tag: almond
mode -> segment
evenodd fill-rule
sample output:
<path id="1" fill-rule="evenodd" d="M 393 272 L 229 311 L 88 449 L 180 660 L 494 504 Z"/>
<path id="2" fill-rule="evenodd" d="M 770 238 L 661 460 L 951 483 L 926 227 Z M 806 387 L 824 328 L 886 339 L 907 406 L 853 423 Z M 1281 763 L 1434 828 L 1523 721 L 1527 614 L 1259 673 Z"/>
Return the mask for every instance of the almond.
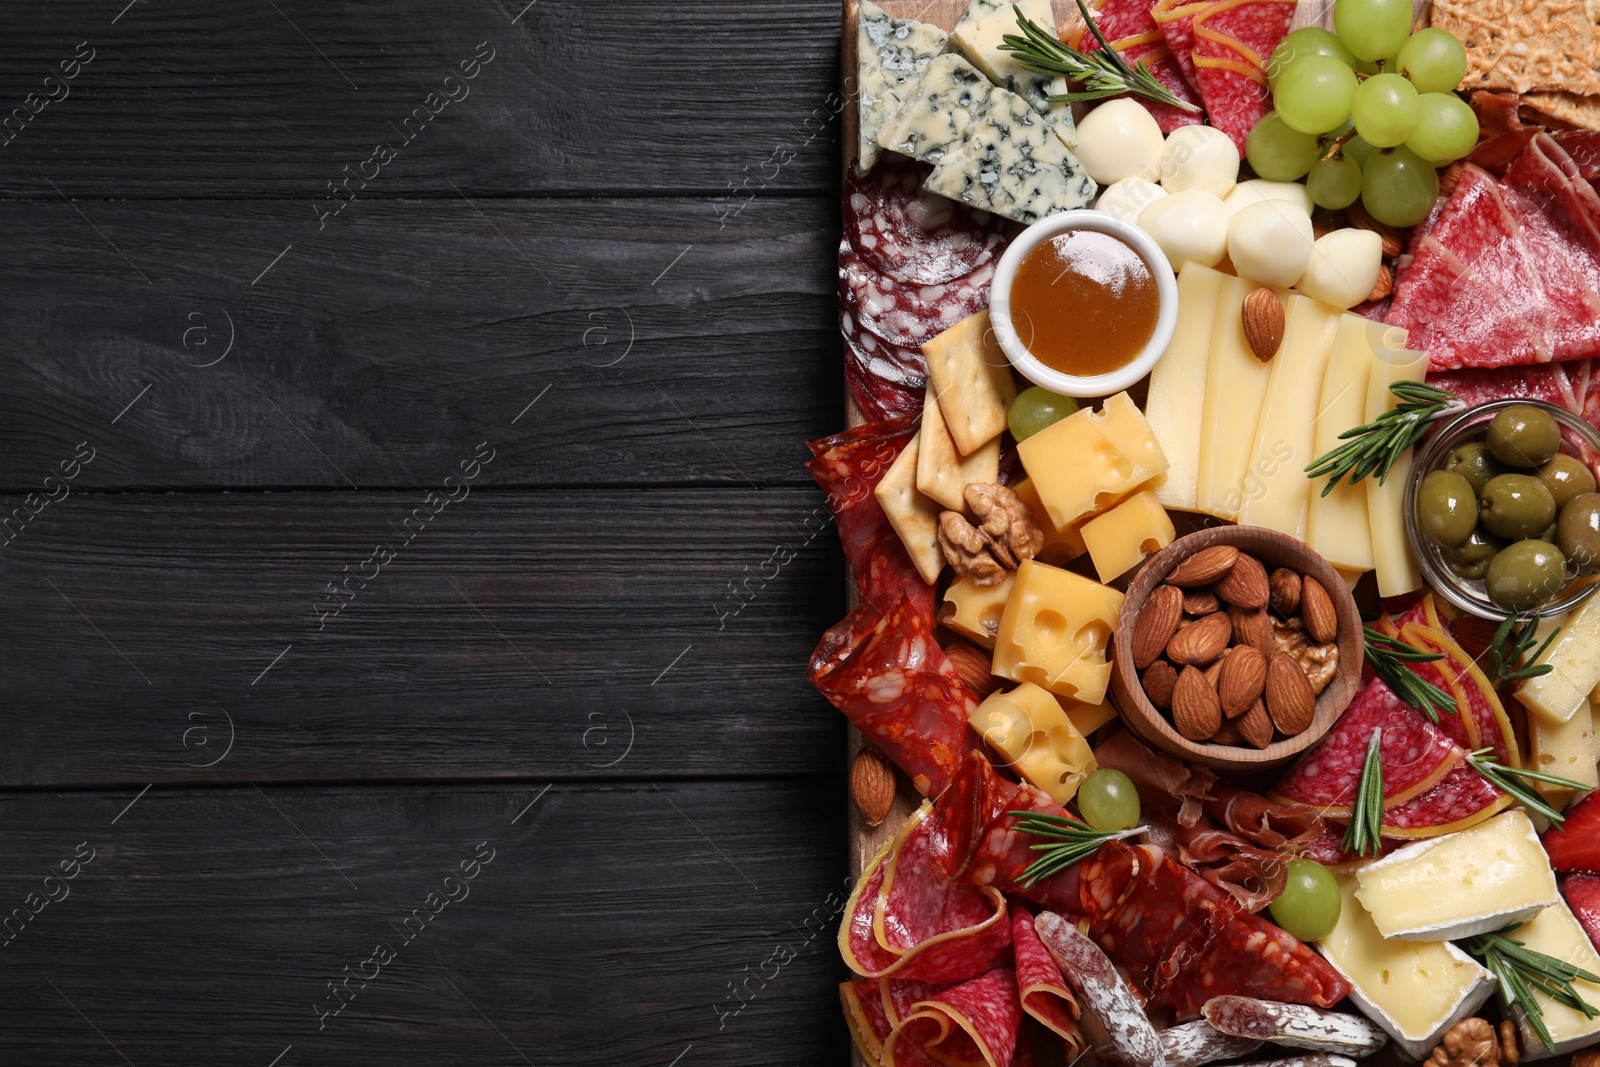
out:
<path id="1" fill-rule="evenodd" d="M 1258 698 L 1242 716 L 1229 725 L 1235 725 L 1244 739 L 1255 748 L 1263 749 L 1271 743 L 1274 732 L 1274 726 L 1263 701 Z"/>
<path id="2" fill-rule="evenodd" d="M 1283 653 L 1273 655 L 1268 665 L 1264 693 L 1266 708 L 1274 725 L 1287 736 L 1294 736 L 1309 727 L 1315 715 L 1316 701 L 1310 682 L 1294 658 Z"/>
<path id="3" fill-rule="evenodd" d="M 1177 676 L 1176 669 L 1164 659 L 1153 663 L 1144 671 L 1141 681 L 1146 696 L 1155 707 L 1165 710 L 1170 707 Z"/>
<path id="4" fill-rule="evenodd" d="M 1263 364 L 1273 359 L 1284 338 L 1285 328 L 1285 315 L 1281 301 L 1276 293 L 1268 287 L 1259 287 L 1248 294 L 1243 303 L 1241 313 L 1244 332 L 1254 354 Z"/>
<path id="5" fill-rule="evenodd" d="M 1234 644 L 1250 646 L 1266 655 L 1270 655 L 1275 649 L 1273 627 L 1264 609 L 1249 609 L 1238 607 L 1228 607 L 1227 614 L 1231 623 Z"/>
<path id="6" fill-rule="evenodd" d="M 1219 656 L 1210 666 L 1205 668 L 1203 672 L 1208 682 L 1214 690 L 1218 690 L 1219 680 L 1223 665 L 1230 656 L 1233 650 L 1232 648 L 1225 648 Z"/>
<path id="7" fill-rule="evenodd" d="M 1307 633 L 1315 644 L 1325 644 L 1336 640 L 1338 632 L 1337 612 L 1330 596 L 1317 580 L 1307 577 L 1302 582 L 1301 611 Z"/>
<path id="8" fill-rule="evenodd" d="M 1142 670 L 1155 661 L 1161 654 L 1178 629 L 1182 614 L 1183 593 L 1173 586 L 1158 586 L 1150 594 L 1136 616 L 1131 637 L 1132 653 L 1135 667 Z"/>
<path id="9" fill-rule="evenodd" d="M 1267 669 L 1267 657 L 1256 649 L 1248 646 L 1240 646 L 1231 650 L 1224 662 L 1217 682 L 1220 705 L 1225 717 L 1232 719 L 1244 714 L 1264 691 Z"/>
<path id="10" fill-rule="evenodd" d="M 1183 600 L 1183 612 L 1187 615 L 1197 617 L 1207 615 L 1219 610 L 1220 604 L 1215 594 L 1206 589 L 1192 589 L 1184 591 Z"/>
<path id="11" fill-rule="evenodd" d="M 1265 608 L 1270 596 L 1269 582 L 1264 568 L 1253 556 L 1241 553 L 1228 574 L 1215 584 L 1214 590 L 1219 598 L 1234 606 L 1250 609 Z"/>
<path id="12" fill-rule="evenodd" d="M 1211 739 L 1211 743 L 1227 745 L 1238 745 L 1245 739 L 1235 723 L 1225 719 Z"/>
<path id="13" fill-rule="evenodd" d="M 1367 299 L 1373 301 L 1381 300 L 1391 295 L 1393 288 L 1393 274 L 1391 268 L 1386 264 L 1381 264 L 1374 286 Z"/>
<path id="14" fill-rule="evenodd" d="M 1183 588 L 1189 588 L 1209 585 L 1228 575 L 1240 554 L 1237 548 L 1229 545 L 1215 545 L 1198 552 L 1183 561 L 1166 578 L 1167 584 Z"/>
<path id="15" fill-rule="evenodd" d="M 1439 188 L 1438 197 L 1448 199 L 1452 194 L 1465 167 L 1466 160 L 1458 160 L 1443 168 L 1439 173 Z"/>
<path id="16" fill-rule="evenodd" d="M 1371 217 L 1358 202 L 1347 207 L 1346 213 L 1352 225 L 1360 229 L 1367 230 L 1380 236 L 1383 257 L 1391 259 L 1400 255 L 1402 248 L 1398 230 Z M 1441 188 L 1441 195 L 1448 196 Z M 1441 186 L 1443 178 L 1441 174 Z"/>
<path id="17" fill-rule="evenodd" d="M 887 815 L 894 801 L 896 790 L 895 770 L 892 764 L 882 751 L 872 746 L 859 751 L 852 764 L 850 772 L 850 787 L 852 798 L 864 822 L 870 827 L 878 826 Z"/>
<path id="18" fill-rule="evenodd" d="M 1276 568 L 1269 577 L 1269 603 L 1273 610 L 1284 616 L 1292 615 L 1298 610 L 1301 597 L 1301 577 L 1295 572 L 1287 568 Z"/>
<path id="19" fill-rule="evenodd" d="M 1314 239 L 1319 239 L 1332 232 L 1349 226 L 1348 220 L 1342 213 L 1313 218 L 1313 229 Z"/>
<path id="20" fill-rule="evenodd" d="M 1172 713 L 1174 725 L 1180 734 L 1191 741 L 1205 741 L 1213 736 L 1221 724 L 1222 718 L 1216 694 L 1199 669 L 1189 665 L 1178 675 L 1172 698 Z"/>
<path id="21" fill-rule="evenodd" d="M 1215 661 L 1228 646 L 1231 635 L 1231 624 L 1225 613 L 1217 612 L 1197 620 L 1177 631 L 1167 643 L 1166 650 L 1168 658 L 1178 665 L 1203 667 Z"/>
<path id="22" fill-rule="evenodd" d="M 989 656 L 980 650 L 969 645 L 956 643 L 944 648 L 946 657 L 965 688 L 981 701 L 999 687 L 1001 683 L 992 673 L 992 662 Z"/>

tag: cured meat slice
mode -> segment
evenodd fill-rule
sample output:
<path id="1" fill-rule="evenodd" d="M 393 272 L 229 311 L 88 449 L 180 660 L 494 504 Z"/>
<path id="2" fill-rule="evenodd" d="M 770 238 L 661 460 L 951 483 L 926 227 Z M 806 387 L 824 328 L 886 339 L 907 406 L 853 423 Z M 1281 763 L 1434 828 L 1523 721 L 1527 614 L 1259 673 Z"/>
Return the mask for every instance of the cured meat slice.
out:
<path id="1" fill-rule="evenodd" d="M 1401 640 L 1420 649 L 1443 655 L 1444 659 L 1435 663 L 1414 665 L 1422 676 L 1441 685 L 1455 696 L 1459 715 L 1441 715 L 1440 728 L 1466 749 L 1491 748 L 1496 759 L 1508 766 L 1520 766 L 1520 756 L 1513 727 L 1492 685 L 1479 667 L 1454 640 L 1435 625 L 1408 623 L 1398 631 Z M 1425 601 L 1433 620 L 1437 620 L 1430 601 Z"/>
<path id="2" fill-rule="evenodd" d="M 905 826 L 879 851 L 861 875 L 847 903 L 837 941 L 845 964 L 866 978 L 891 977 L 929 982 L 959 982 L 987 972 L 1005 957 L 1011 938 L 1004 897 L 994 889 L 960 883 L 941 885 L 932 878 L 928 862 L 928 808 L 926 804 L 909 818 Z"/>
<path id="3" fill-rule="evenodd" d="M 1600 877 L 1587 874 L 1574 874 L 1562 879 L 1561 889 L 1566 902 L 1593 944 L 1600 949 Z"/>
<path id="4" fill-rule="evenodd" d="M 1241 837 L 1259 847 L 1284 852 L 1297 852 L 1318 835 L 1322 828 L 1321 813 L 1306 805 L 1274 802 L 1254 793 L 1219 783 L 1205 804 L 1207 814 Z"/>
<path id="5" fill-rule="evenodd" d="M 914 285 L 937 285 L 959 278 L 997 257 L 1006 244 L 1006 219 L 924 190 L 923 182 L 932 167 L 912 160 L 885 160 L 864 176 L 853 163 L 844 185 L 843 210 L 847 239 L 871 268 L 896 280 Z"/>
<path id="6" fill-rule="evenodd" d="M 1151 9 L 1151 16 L 1161 31 L 1173 57 L 1187 82 L 1199 93 L 1198 73 L 1193 60 L 1194 38 L 1192 21 L 1198 13 L 1211 4 L 1215 0 L 1157 0 Z"/>
<path id="7" fill-rule="evenodd" d="M 873 490 L 917 430 L 915 418 L 906 417 L 885 422 L 866 424 L 827 438 L 807 442 L 815 457 L 807 465 L 824 495 L 841 540 L 856 591 L 874 612 L 904 593 L 931 618 L 933 611 L 933 589 L 921 577 L 877 501 Z"/>
<path id="8" fill-rule="evenodd" d="M 1350 816 L 1362 767 L 1373 729 L 1383 729 L 1380 751 L 1384 772 L 1385 808 L 1397 807 L 1434 786 L 1464 757 L 1461 749 L 1437 728 L 1404 703 L 1379 679 L 1374 678 L 1365 686 L 1320 743 L 1278 782 L 1271 795 L 1276 799 L 1313 805 L 1332 818 L 1346 819 Z"/>
<path id="9" fill-rule="evenodd" d="M 1211 124 L 1226 133 L 1234 141 L 1243 157 L 1246 137 L 1253 126 L 1270 110 L 1270 95 L 1265 72 L 1267 60 L 1286 35 L 1296 6 L 1294 0 L 1219 0 L 1195 14 L 1192 21 L 1194 63 L 1199 86 Z"/>
<path id="10" fill-rule="evenodd" d="M 915 348 L 958 322 L 987 307 L 995 263 L 988 261 L 966 275 L 941 284 L 921 285 L 902 282 L 873 268 L 848 239 L 842 239 L 839 251 L 839 280 L 843 305 L 855 318 L 860 327 L 887 341 L 906 348 Z"/>
<path id="11" fill-rule="evenodd" d="M 1254 998 L 1230 995 L 1213 998 L 1204 1005 L 1204 1016 L 1212 1026 L 1225 1033 L 1291 1047 L 1342 1054 L 1359 1059 L 1375 1053 L 1388 1043 L 1388 1033 L 1359 1015 L 1323 1011 L 1307 1005 L 1278 1003 Z"/>
<path id="12" fill-rule="evenodd" d="M 1081 1008 L 1066 982 L 1060 969 L 1038 936 L 1032 912 L 1022 904 L 1011 901 L 1012 940 L 1016 974 L 1023 1011 L 1066 1041 L 1068 1063 L 1085 1050 L 1086 1044 L 1076 1022 L 1081 1013 Z"/>
<path id="13" fill-rule="evenodd" d="M 847 383 L 857 406 L 865 417 L 874 422 L 919 415 L 923 408 L 926 392 L 927 364 L 921 351 L 892 344 L 861 328 L 849 310 L 841 311 L 841 331 L 846 344 L 845 370 Z"/>
<path id="14" fill-rule="evenodd" d="M 1164 1067 L 1198 1067 L 1217 1062 L 1242 1058 L 1256 1051 L 1264 1043 L 1258 1040 L 1235 1037 L 1218 1031 L 1202 1018 L 1171 1027 L 1159 1032 L 1164 1054 Z"/>
<path id="15" fill-rule="evenodd" d="M 1083 1007 L 1082 1022 L 1093 1045 L 1129 1067 L 1160 1067 L 1164 1057 L 1161 1041 L 1137 997 L 1107 955 L 1072 923 L 1053 912 L 1042 912 L 1035 921 L 1039 937 L 1064 975 L 1072 983 Z"/>
<path id="16" fill-rule="evenodd" d="M 926 995 L 910 1004 L 883 1044 L 883 1063 L 888 1067 L 921 1067 L 933 1064 L 959 1064 L 977 1067 L 1007 1067 L 1012 1063 L 1019 1041 L 1022 1015 L 1015 974 L 1011 968 L 997 968 L 975 978 Z"/>
<path id="17" fill-rule="evenodd" d="M 965 754 L 978 743 L 967 722 L 977 703 L 963 685 L 934 636 L 931 609 L 903 594 L 881 613 L 865 600 L 850 616 L 825 633 L 812 658 L 808 677 L 820 692 L 912 779 L 912 783 L 924 796 L 937 794 L 949 783 Z"/>
<path id="18" fill-rule="evenodd" d="M 1103 0 L 1094 11 L 1096 27 L 1130 67 L 1142 61 L 1155 78 L 1179 99 L 1200 107 L 1201 98 L 1174 50 L 1170 48 L 1153 17 L 1149 0 Z M 1153 116 L 1164 133 L 1170 133 L 1181 126 L 1199 124 L 1203 117 L 1201 112 L 1135 97 L 1136 101 Z M 1099 41 L 1081 25 L 1072 30 L 1067 40 L 1071 47 L 1086 54 L 1100 49 Z"/>
<path id="19" fill-rule="evenodd" d="M 1283 891 L 1287 882 L 1287 870 L 1283 853 L 1257 847 L 1234 833 L 1211 826 L 1208 821 L 1190 828 L 1179 827 L 1176 835 L 1177 857 L 1184 865 L 1232 896 L 1242 909 L 1248 912 L 1258 912 L 1277 898 Z"/>
<path id="20" fill-rule="evenodd" d="M 1593 183 L 1600 179 L 1600 132 L 1589 130 L 1570 130 L 1555 134 L 1554 139 L 1570 156 L 1579 169 L 1579 173 L 1584 180 Z"/>
<path id="21" fill-rule="evenodd" d="M 849 1031 L 856 1046 L 868 1064 L 878 1064 L 882 1061 L 883 1042 L 891 1031 L 891 1026 L 883 1005 L 878 981 L 866 979 L 856 979 L 839 985 L 841 1002 Z"/>
<path id="22" fill-rule="evenodd" d="M 1383 812 L 1382 836 L 1402 839 L 1430 837 L 1469 828 L 1508 807 L 1512 800 L 1465 762 L 1460 762 L 1435 786 L 1404 804 Z"/>
<path id="23" fill-rule="evenodd" d="M 1548 363 L 1544 364 L 1479 369 L 1464 368 L 1427 375 L 1427 383 L 1451 391 L 1470 407 L 1500 399 L 1517 398 L 1538 399 L 1582 414 L 1578 388 L 1570 374 L 1581 368 L 1581 364 Z"/>
<path id="24" fill-rule="evenodd" d="M 1549 137 L 1536 137 L 1510 162 L 1504 177 L 1507 202 L 1520 222 L 1540 266 L 1550 317 L 1550 340 L 1553 357 L 1558 360 L 1586 358 L 1600 354 L 1600 232 L 1593 227 L 1600 216 L 1600 204 L 1586 204 L 1594 192 L 1576 173 L 1570 158 Z"/>
<path id="25" fill-rule="evenodd" d="M 1347 864 L 1364 863 L 1376 857 L 1363 857 L 1345 850 L 1341 841 L 1346 827 L 1328 822 L 1318 837 L 1309 844 L 1302 856 L 1336 870 Z M 1380 842 L 1378 857 L 1384 855 L 1400 846 L 1392 842 Z"/>

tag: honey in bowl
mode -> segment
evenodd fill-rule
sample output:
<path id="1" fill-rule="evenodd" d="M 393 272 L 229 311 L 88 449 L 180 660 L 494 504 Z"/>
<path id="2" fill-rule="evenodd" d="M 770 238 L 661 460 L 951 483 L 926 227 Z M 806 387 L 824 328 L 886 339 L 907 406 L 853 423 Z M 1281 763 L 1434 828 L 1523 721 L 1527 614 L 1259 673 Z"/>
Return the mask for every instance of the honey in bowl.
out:
<path id="1" fill-rule="evenodd" d="M 1072 230 L 1047 238 L 1027 252 L 1019 264 L 1010 290 L 1011 318 L 1019 339 L 1039 362 L 1060 373 L 1087 378 L 1116 371 L 1137 358 L 1155 334 L 1159 309 L 1157 281 L 1148 263 L 1134 248 L 1114 235 L 1087 230 Z"/>

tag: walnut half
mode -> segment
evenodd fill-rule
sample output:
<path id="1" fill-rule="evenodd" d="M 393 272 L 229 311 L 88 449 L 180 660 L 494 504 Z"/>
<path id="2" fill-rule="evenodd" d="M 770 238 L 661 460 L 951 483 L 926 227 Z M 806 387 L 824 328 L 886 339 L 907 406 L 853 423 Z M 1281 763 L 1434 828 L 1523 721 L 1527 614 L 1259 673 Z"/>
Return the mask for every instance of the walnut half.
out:
<path id="1" fill-rule="evenodd" d="M 1314 694 L 1320 695 L 1337 673 L 1339 658 L 1338 646 L 1336 642 L 1321 644 L 1312 643 L 1295 623 L 1275 618 L 1272 623 L 1275 651 L 1288 654 L 1297 662 L 1311 683 Z"/>
<path id="2" fill-rule="evenodd" d="M 1516 1067 L 1520 1060 L 1514 1025 L 1507 1021 L 1502 1023 L 1498 1032 L 1491 1024 L 1482 1018 L 1470 1017 L 1456 1024 L 1447 1031 L 1425 1061 L 1424 1067 Z"/>
<path id="3" fill-rule="evenodd" d="M 969 483 L 964 490 L 965 503 L 978 520 L 976 527 L 958 511 L 944 511 L 939 518 L 938 539 L 948 561 L 958 574 L 983 587 L 996 586 L 1024 560 L 1032 558 L 1044 544 L 1043 535 L 1029 507 L 1009 488 L 996 483 Z"/>

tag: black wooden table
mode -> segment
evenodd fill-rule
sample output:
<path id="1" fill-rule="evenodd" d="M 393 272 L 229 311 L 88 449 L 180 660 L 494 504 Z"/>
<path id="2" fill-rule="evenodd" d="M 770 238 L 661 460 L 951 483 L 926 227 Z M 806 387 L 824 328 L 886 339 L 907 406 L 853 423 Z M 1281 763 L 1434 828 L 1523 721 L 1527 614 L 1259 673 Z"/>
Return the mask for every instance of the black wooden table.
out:
<path id="1" fill-rule="evenodd" d="M 802 666 L 819 633 L 843 612 L 837 540 L 803 467 L 803 442 L 843 422 L 831 262 L 837 231 L 839 5 L 828 0 L 477 0 L 342 5 L 298 0 L 96 0 L 68 5 L 18 0 L 0 12 L 0 491 L 0 1063 L 15 1064 L 842 1064 L 833 931 L 845 890 L 843 723 L 807 686 Z"/>

